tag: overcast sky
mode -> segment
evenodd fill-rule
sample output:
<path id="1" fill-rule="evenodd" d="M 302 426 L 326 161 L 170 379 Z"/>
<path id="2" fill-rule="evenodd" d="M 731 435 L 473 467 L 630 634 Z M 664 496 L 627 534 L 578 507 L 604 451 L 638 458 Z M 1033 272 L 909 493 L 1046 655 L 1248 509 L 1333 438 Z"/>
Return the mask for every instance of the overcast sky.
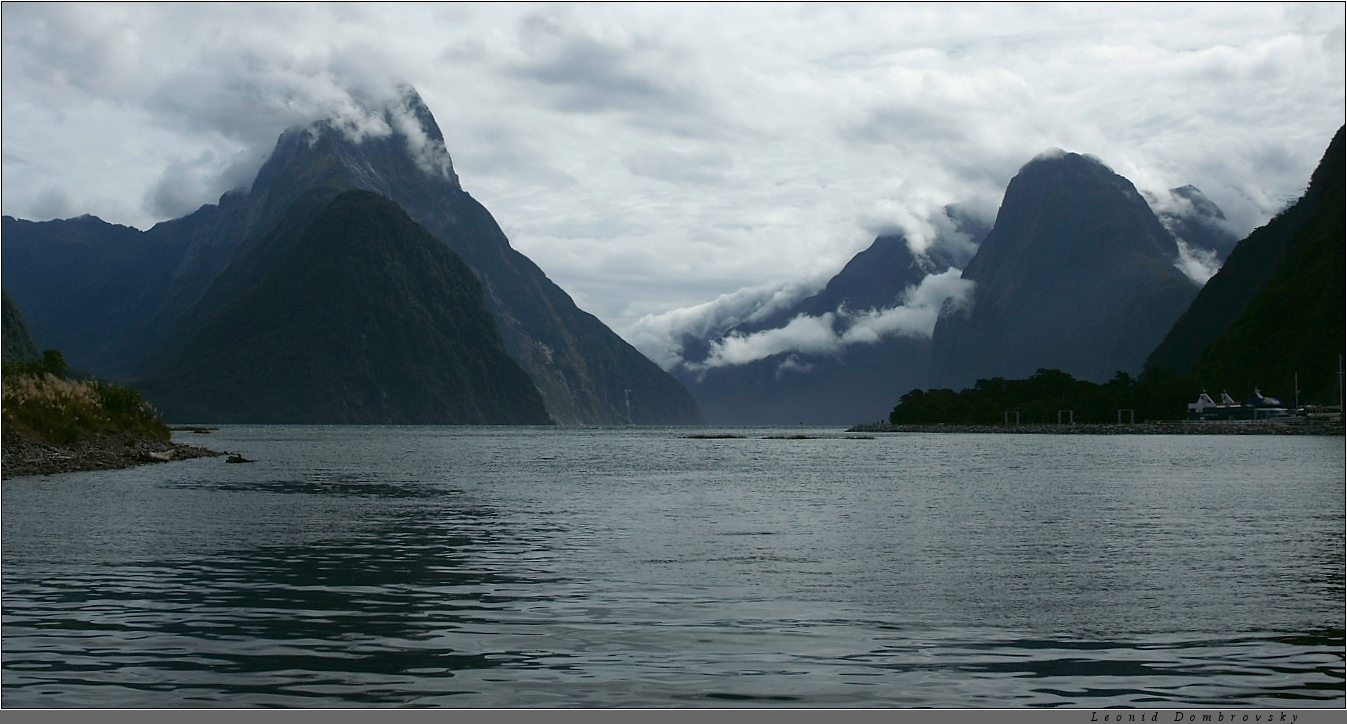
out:
<path id="1" fill-rule="evenodd" d="M 99 5 L 4 3 L 3 8 L 3 213 L 36 221 L 86 214 L 141 228 L 191 211 L 250 181 L 283 129 L 324 117 L 405 81 L 418 89 L 443 129 L 462 187 L 490 209 L 513 243 L 588 310 L 628 337 L 675 311 L 746 290 L 808 287 L 834 273 L 880 231 L 905 228 L 914 239 L 931 232 L 930 213 L 948 203 L 961 201 L 992 219 L 1008 180 L 1033 156 L 1052 147 L 1094 155 L 1146 191 L 1196 184 L 1246 233 L 1298 195 L 1344 115 L 1344 4 L 1284 4 L 799 5 L 195 4 Z"/>

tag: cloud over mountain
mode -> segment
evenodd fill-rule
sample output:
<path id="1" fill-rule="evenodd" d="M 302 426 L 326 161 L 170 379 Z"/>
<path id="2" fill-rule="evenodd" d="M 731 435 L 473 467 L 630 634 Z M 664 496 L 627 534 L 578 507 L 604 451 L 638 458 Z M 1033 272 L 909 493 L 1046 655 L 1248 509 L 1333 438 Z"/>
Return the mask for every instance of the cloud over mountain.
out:
<path id="1" fill-rule="evenodd" d="M 711 342 L 710 351 L 705 360 L 698 362 L 683 361 L 685 368 L 697 372 L 722 367 L 746 364 L 781 354 L 837 355 L 850 345 L 872 344 L 894 336 L 930 338 L 942 306 L 947 302 L 955 306 L 966 304 L 973 283 L 960 278 L 961 270 L 952 268 L 941 273 L 929 275 L 918 286 L 910 287 L 899 305 L 882 309 L 852 310 L 844 307 L 816 316 L 802 314 L 791 319 L 785 326 L 751 333 L 732 333 Z"/>
<path id="2" fill-rule="evenodd" d="M 416 86 L 441 122 L 457 173 L 505 224 L 512 241 L 602 319 L 621 330 L 663 310 L 691 307 L 722 294 L 838 268 L 889 224 L 920 240 L 914 220 L 956 200 L 992 209 L 1024 158 L 1051 145 L 1087 150 L 1153 193 L 1192 183 L 1211 196 L 1242 235 L 1298 196 L 1324 136 L 1340 125 L 1343 102 L 1343 8 L 1333 4 L 1233 4 L 1089 6 L 1019 4 L 935 7 L 896 4 L 771 6 L 334 4 L 90 5 L 7 3 L 3 8 L 4 211 L 36 220 L 85 213 L 144 229 L 249 182 L 282 130 L 336 115 L 355 133 L 380 131 L 367 110 L 395 98 L 400 81 Z"/>
<path id="3" fill-rule="evenodd" d="M 709 302 L 644 316 L 627 329 L 626 339 L 667 371 L 683 361 L 683 339 L 708 340 L 723 334 L 739 324 L 760 320 L 777 311 L 788 308 L 821 289 L 826 279 L 815 278 L 736 290 L 722 295 Z"/>

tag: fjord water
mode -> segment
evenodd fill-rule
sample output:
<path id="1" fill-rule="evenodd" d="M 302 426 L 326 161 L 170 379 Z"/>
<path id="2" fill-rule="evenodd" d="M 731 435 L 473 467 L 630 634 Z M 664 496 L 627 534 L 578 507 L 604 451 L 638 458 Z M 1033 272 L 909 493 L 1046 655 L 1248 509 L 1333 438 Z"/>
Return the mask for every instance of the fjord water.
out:
<path id="1" fill-rule="evenodd" d="M 3 707 L 441 706 L 456 707 L 1021 707 L 1344 706 L 1344 445 L 1341 437 L 1222 436 L 850 435 L 834 430 L 735 429 L 733 438 L 692 437 L 705 430 L 642 428 L 234 427 L 179 440 L 242 453 L 251 465 L 203 459 L 124 470 L 5 480 L 3 490 Z"/>

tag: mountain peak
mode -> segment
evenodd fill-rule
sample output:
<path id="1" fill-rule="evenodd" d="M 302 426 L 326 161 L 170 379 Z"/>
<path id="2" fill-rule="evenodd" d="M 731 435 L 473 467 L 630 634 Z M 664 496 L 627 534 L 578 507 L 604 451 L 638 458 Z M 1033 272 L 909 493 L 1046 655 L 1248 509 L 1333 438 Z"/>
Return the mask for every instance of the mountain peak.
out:
<path id="1" fill-rule="evenodd" d="M 1190 184 L 1170 189 L 1170 195 L 1184 200 L 1191 204 L 1194 210 L 1204 216 L 1223 220 L 1226 218 L 1222 210 L 1202 193 L 1196 186 Z"/>
<path id="2" fill-rule="evenodd" d="M 1120 371 L 1139 372 L 1145 357 L 1195 295 L 1198 287 L 1173 266 L 1179 255 L 1177 244 L 1130 181 L 1115 173 L 1095 157 L 1054 151 L 1034 158 L 1009 182 L 994 227 L 964 269 L 963 278 L 976 281 L 972 305 L 959 314 L 941 316 L 933 334 L 934 365 L 940 386 L 967 386 L 979 378 L 1027 376 L 1040 367 L 1060 369 L 1077 377 L 1102 382 Z"/>
<path id="3" fill-rule="evenodd" d="M 312 147 L 322 138 L 336 135 L 352 146 L 361 147 L 371 143 L 382 145 L 393 143 L 401 148 L 422 172 L 432 178 L 447 181 L 456 189 L 460 187 L 442 132 L 432 113 L 414 87 L 408 84 L 400 84 L 392 98 L 340 110 L 328 118 L 313 123 L 304 129 L 293 129 L 286 134 L 298 133 Z"/>
<path id="4" fill-rule="evenodd" d="M 444 145 L 444 138 L 438 125 L 430 110 L 414 87 L 408 84 L 401 84 L 398 88 L 398 107 L 402 116 L 414 118 L 423 133 L 429 138 Z"/>
<path id="5" fill-rule="evenodd" d="M 1041 152 L 1035 156 L 1021 168 L 1021 173 L 1033 165 L 1059 163 L 1064 165 L 1093 166 L 1101 168 L 1107 171 L 1112 171 L 1098 157 L 1088 154 L 1081 154 L 1054 147 Z"/>
<path id="6" fill-rule="evenodd" d="M 457 188 L 459 184 L 443 135 L 433 115 L 416 90 L 411 85 L 401 85 L 399 89 L 399 101 L 396 106 L 391 105 L 384 110 L 384 118 L 393 130 L 394 135 L 404 140 L 417 165 L 428 174 L 437 175 L 451 182 Z"/>
<path id="7" fill-rule="evenodd" d="M 992 236 L 1002 239 L 1015 236 L 1024 246 L 1015 255 L 1044 255 L 1036 261 L 1045 264 L 1049 257 L 1075 248 L 1087 254 L 1106 247 L 1123 248 L 1170 264 L 1178 258 L 1178 248 L 1172 236 L 1164 229 L 1143 197 L 1130 181 L 1115 172 L 1095 156 L 1054 150 L 1040 154 L 1024 165 L 1008 185 Z M 976 278 L 986 260 L 975 257 L 965 269 L 967 278 Z M 1005 245 L 998 242 L 985 250 L 989 253 Z M 1109 234 L 1098 233 L 1104 228 L 1111 229 Z"/>
<path id="8" fill-rule="evenodd" d="M 1204 274 L 1199 283 L 1210 277 L 1238 242 L 1240 238 L 1220 208 L 1196 187 L 1190 184 L 1168 190 L 1168 196 L 1147 194 L 1147 199 L 1160 221 L 1181 245 L 1181 257 L 1206 258 L 1208 261 L 1198 261 L 1204 268 Z"/>

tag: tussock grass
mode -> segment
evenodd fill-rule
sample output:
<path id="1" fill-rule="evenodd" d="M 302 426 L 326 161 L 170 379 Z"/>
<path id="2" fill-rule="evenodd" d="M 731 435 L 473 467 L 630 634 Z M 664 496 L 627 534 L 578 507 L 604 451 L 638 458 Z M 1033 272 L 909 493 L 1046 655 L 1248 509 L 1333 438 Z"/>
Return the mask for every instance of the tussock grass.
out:
<path id="1" fill-rule="evenodd" d="M 58 445 L 72 445 L 90 433 L 126 434 L 129 438 L 169 441 L 171 434 L 150 405 L 142 400 L 136 390 L 100 381 L 71 380 L 48 371 L 30 370 L 11 371 L 8 367 L 4 371 L 2 408 L 4 435 L 7 440 L 14 435 Z"/>

